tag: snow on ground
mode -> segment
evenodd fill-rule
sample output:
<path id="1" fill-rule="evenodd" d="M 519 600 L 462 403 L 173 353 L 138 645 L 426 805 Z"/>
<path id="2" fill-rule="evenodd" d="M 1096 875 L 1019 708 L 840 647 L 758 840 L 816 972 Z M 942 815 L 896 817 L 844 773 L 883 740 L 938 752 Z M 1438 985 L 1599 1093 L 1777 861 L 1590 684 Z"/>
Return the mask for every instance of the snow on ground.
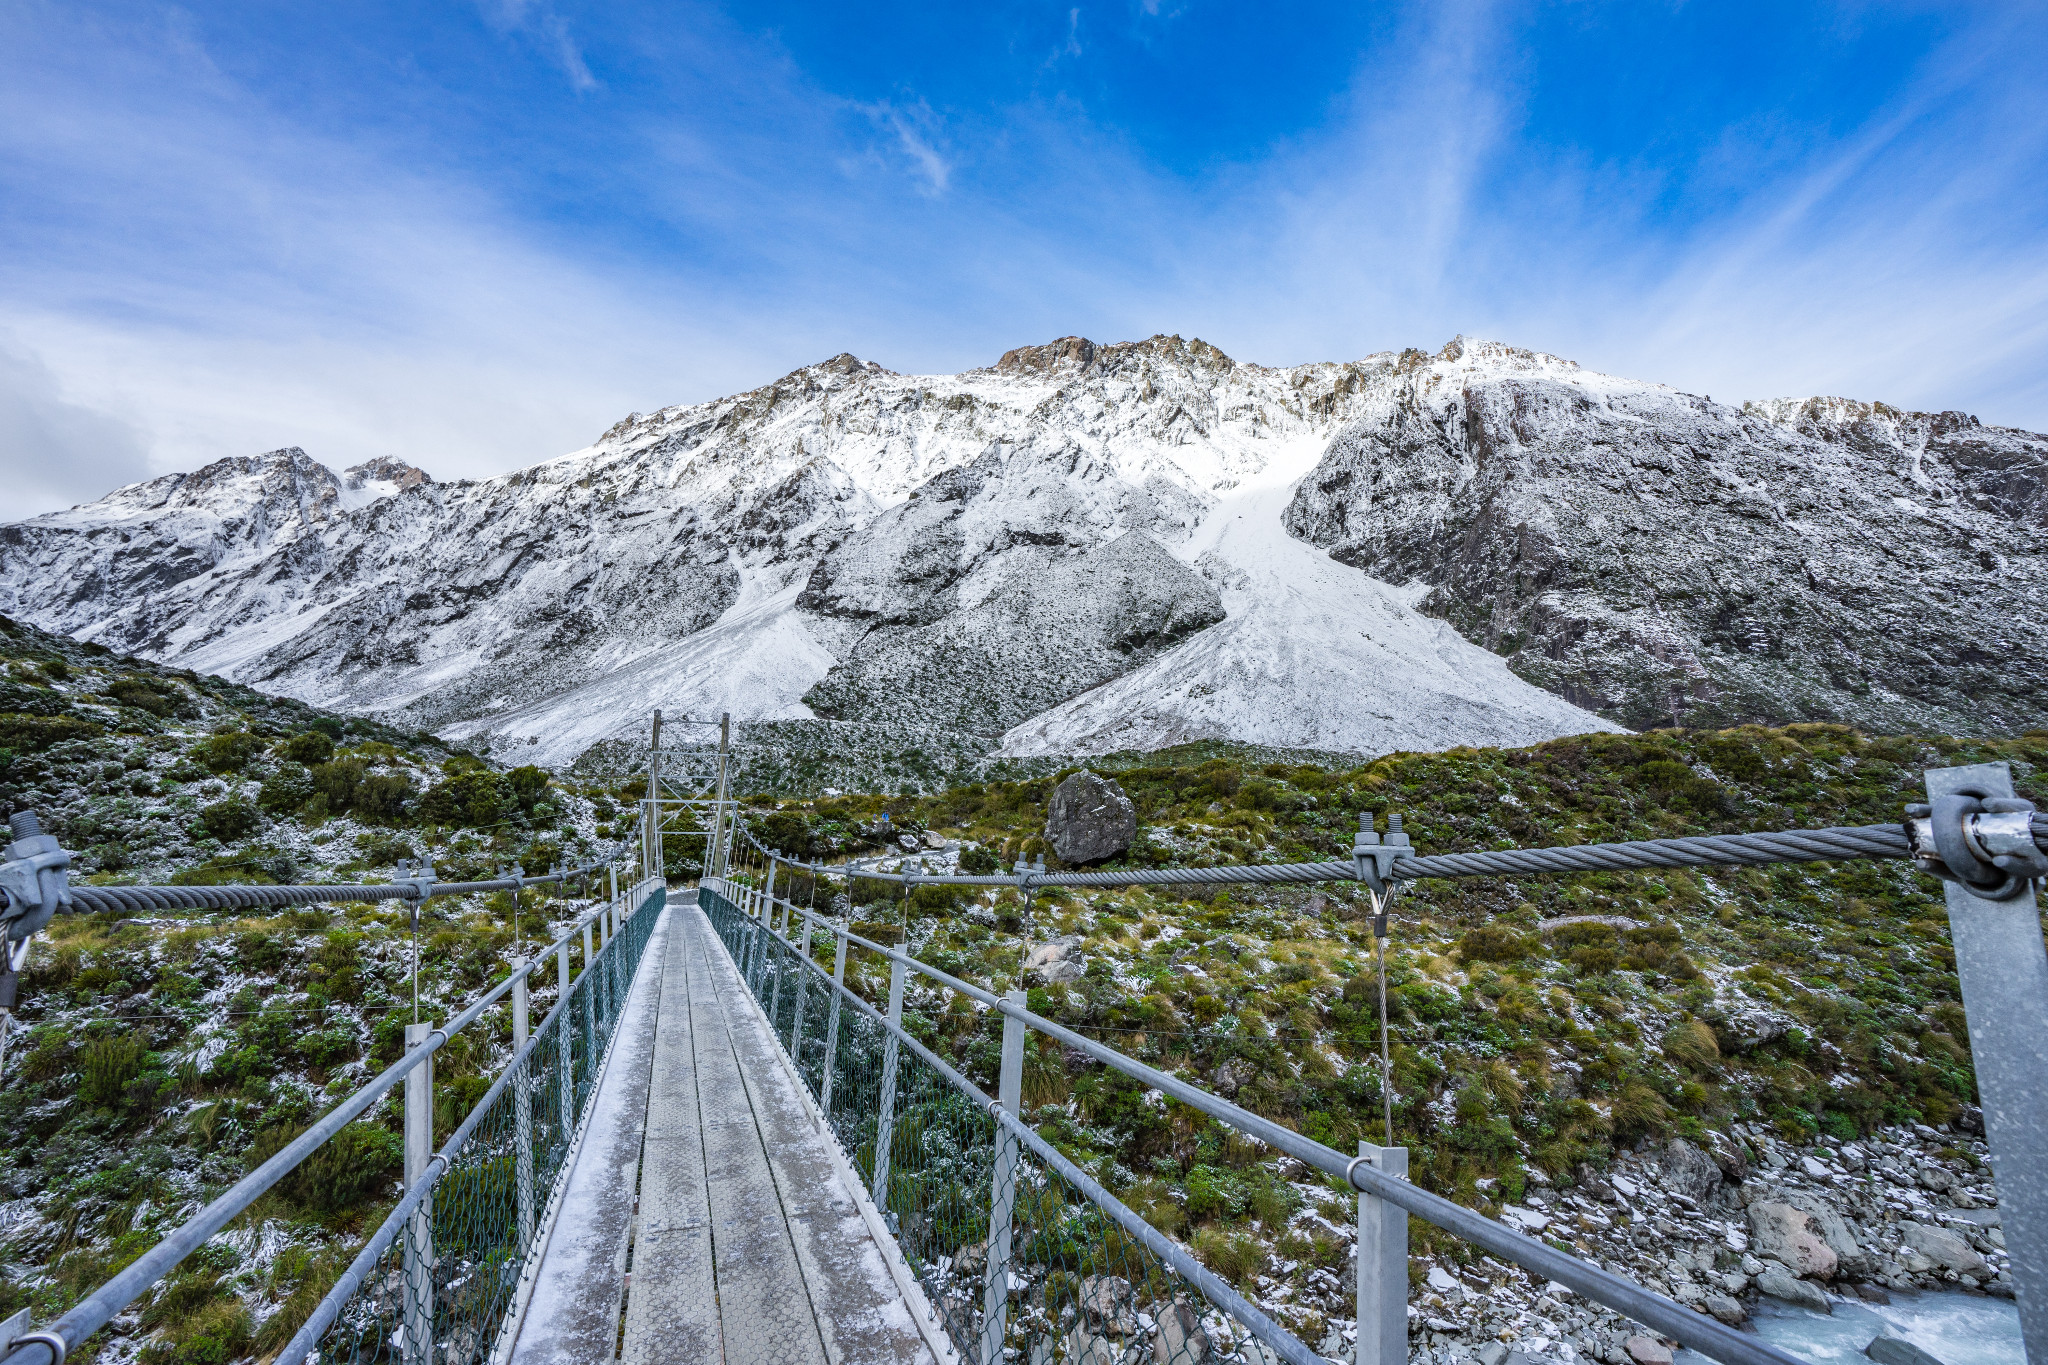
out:
<path id="1" fill-rule="evenodd" d="M 1055 707 L 1006 733 L 1001 753 L 1017 756 L 1109 753 L 1209 739 L 1369 753 L 1439 749 L 1461 744 L 1519 745 L 1564 735 L 1616 729 L 1611 724 L 1515 677 L 1498 657 L 1414 609 L 1424 587 L 1394 588 L 1286 534 L 1280 519 L 1295 487 L 1291 479 L 1242 488 L 1227 496 L 1180 553 L 1218 584 L 1228 617 L 1129 673 Z"/>
<path id="2" fill-rule="evenodd" d="M 524 761 L 545 765 L 566 764 L 593 745 L 637 724 L 642 731 L 656 708 L 672 718 L 714 719 L 723 711 L 745 720 L 809 718 L 814 714 L 800 699 L 834 664 L 834 657 L 816 640 L 793 605 L 803 581 L 772 591 L 772 585 L 749 573 L 735 605 L 708 629 L 660 647 L 586 685 L 528 706 L 451 728 L 447 736 L 460 740 L 482 733 L 528 746 L 517 755 Z"/>

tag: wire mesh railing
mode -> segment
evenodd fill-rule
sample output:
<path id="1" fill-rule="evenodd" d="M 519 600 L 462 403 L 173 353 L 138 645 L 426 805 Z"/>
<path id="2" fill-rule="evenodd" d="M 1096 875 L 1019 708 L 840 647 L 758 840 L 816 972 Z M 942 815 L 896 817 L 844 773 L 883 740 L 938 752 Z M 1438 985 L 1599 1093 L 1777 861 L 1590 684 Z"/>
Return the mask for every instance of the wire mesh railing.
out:
<path id="1" fill-rule="evenodd" d="M 809 956 L 805 948 L 734 902 L 755 894 L 717 880 L 699 886 L 700 905 L 877 1209 L 882 1213 L 961 1360 L 983 1365 L 1006 1359 L 1098 1365 L 1143 1358 L 1164 1365 L 1273 1358 L 1313 1365 L 1321 1358 L 1096 1183 L 1017 1117 L 1022 1030 L 1007 1048 L 1002 1098 L 993 1099 L 901 1028 L 902 967 L 895 966 L 888 1014 L 874 1008 Z M 1257 1340 L 1269 1355 L 1247 1355 Z"/>
<path id="2" fill-rule="evenodd" d="M 666 898 L 660 883 L 649 881 L 627 893 L 632 908 L 583 973 L 566 990 L 360 1252 L 341 1278 L 273 1364 L 369 1365 L 386 1361 L 417 1365 L 475 1365 L 496 1357 L 515 1331 L 583 1121 L 587 1117 L 638 966 Z"/>

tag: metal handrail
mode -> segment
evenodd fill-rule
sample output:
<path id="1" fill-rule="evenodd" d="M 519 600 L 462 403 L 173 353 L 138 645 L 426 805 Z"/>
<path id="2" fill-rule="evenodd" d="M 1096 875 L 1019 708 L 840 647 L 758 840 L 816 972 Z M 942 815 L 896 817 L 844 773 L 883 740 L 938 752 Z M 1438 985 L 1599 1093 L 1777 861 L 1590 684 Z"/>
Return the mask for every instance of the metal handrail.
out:
<path id="1" fill-rule="evenodd" d="M 429 1033 L 428 1038 L 336 1106 L 286 1146 L 54 1322 L 0 1357 L 0 1365 L 64 1365 L 65 1357 L 229 1223 L 447 1043 L 449 1039 L 500 1001 L 547 959 L 602 916 L 609 903 L 574 921 L 563 935 L 512 971 L 501 983 Z"/>
<path id="2" fill-rule="evenodd" d="M 299 1365 L 315 1348 L 372 1269 L 452 1164 L 483 1118 L 525 1062 L 541 1044 L 548 1027 L 571 1005 L 570 993 L 564 993 L 532 1031 L 524 1045 L 505 1064 L 497 1078 L 431 1160 L 427 1170 L 408 1190 L 271 1365 Z M 629 889 L 622 898 L 629 902 L 642 899 L 661 883 L 656 879 L 647 879 Z M 599 966 L 597 960 L 587 963 L 576 979 L 579 983 Z M 622 940 L 616 934 L 596 956 L 599 960 Z M 558 1179 L 566 1179 L 569 1173 L 566 1164 Z M 550 956 L 542 952 L 536 961 Z"/>
<path id="3" fill-rule="evenodd" d="M 1559 1283 L 1726 1365 L 1804 1365 L 1800 1358 L 1689 1309 L 1628 1280 L 1404 1180 L 1389 1177 L 1361 1159 L 1349 1157 L 1182 1080 L 900 951 L 857 935 L 834 920 L 782 897 L 768 897 L 773 903 L 806 920 L 1044 1033 L 1108 1066 L 1373 1197 L 1380 1198 L 1484 1250 Z M 771 925 L 763 929 L 796 951 Z"/>

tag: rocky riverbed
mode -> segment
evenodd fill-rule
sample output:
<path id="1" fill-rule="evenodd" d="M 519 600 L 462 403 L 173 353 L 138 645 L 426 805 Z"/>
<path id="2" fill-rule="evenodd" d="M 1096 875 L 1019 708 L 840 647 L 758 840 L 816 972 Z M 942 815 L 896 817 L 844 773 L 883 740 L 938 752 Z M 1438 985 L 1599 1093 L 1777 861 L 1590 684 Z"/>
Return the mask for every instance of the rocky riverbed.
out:
<path id="1" fill-rule="evenodd" d="M 1570 1185 L 1532 1185 L 1522 1200 L 1499 1208 L 1501 1219 L 1733 1325 L 1744 1324 L 1764 1296 L 1824 1312 L 1839 1297 L 1883 1303 L 1893 1291 L 1944 1290 L 2009 1298 L 2014 1293 L 1983 1139 L 1951 1128 L 1893 1127 L 1852 1142 L 1825 1137 L 1797 1146 L 1758 1125 L 1740 1125 L 1702 1145 L 1679 1139 L 1626 1154 L 1603 1173 L 1583 1167 Z M 1521 1365 L 1510 1357 L 1574 1363 L 1589 1358 L 1615 1365 L 1668 1365 L 1675 1345 L 1555 1284 L 1536 1281 L 1518 1269 L 1481 1256 L 1462 1264 L 1441 1257 L 1417 1259 L 1422 1279 L 1410 1298 L 1411 1359 L 1436 1365 Z M 1349 1357 L 1354 1330 L 1334 1317 L 1321 1353 Z"/>

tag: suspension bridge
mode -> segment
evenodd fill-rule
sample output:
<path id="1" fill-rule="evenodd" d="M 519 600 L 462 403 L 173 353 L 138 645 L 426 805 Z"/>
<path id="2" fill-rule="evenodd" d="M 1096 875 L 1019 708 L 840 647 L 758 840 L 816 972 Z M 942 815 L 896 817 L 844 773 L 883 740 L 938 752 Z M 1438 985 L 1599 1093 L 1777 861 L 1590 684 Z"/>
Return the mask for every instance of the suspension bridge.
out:
<path id="1" fill-rule="evenodd" d="M 69 887 L 66 851 L 19 813 L 0 873 L 12 963 L 31 935 L 64 910 L 214 908 L 428 897 L 607 877 L 612 892 L 546 948 L 444 1022 L 412 1026 L 402 1058 L 54 1322 L 0 1323 L 0 1365 L 63 1365 L 342 1129 L 396 1096 L 405 1138 L 404 1192 L 273 1362 L 277 1365 L 601 1365 L 605 1362 L 855 1362 L 1319 1365 L 1323 1357 L 1068 1159 L 1034 1127 L 1021 1102 L 1026 1040 L 1039 1033 L 1357 1192 L 1357 1284 L 1346 1361 L 1394 1365 L 1409 1359 L 1408 1219 L 1418 1218 L 1726 1365 L 1795 1365 L 1798 1358 L 1570 1253 L 1409 1183 L 1400 1147 L 1337 1151 L 1031 1011 L 1024 993 L 957 978 L 790 895 L 791 877 L 1013 887 L 1028 901 L 1042 887 L 1348 881 L 1370 896 L 1381 959 L 1399 888 L 1416 879 L 1853 859 L 1908 859 L 1943 882 L 2028 1358 L 2048 1365 L 2048 974 L 2034 884 L 2048 872 L 2048 821 L 2016 798 L 2003 764 L 1933 770 L 1900 824 L 1521 850 L 1426 853 L 1365 821 L 1348 862 L 1103 872 L 1046 872 L 1041 864 L 983 877 L 801 863 L 761 844 L 732 795 L 727 727 L 689 727 L 665 748 L 657 716 L 637 842 L 545 877 L 442 884 L 425 865 L 377 886 Z M 450 1039 L 502 1004 L 514 1023 L 510 1060 L 446 1141 L 433 1146 L 433 1057 Z M 919 1041 L 903 1022 L 911 985 L 1002 1019 L 1001 1056 L 993 1095 Z M 697 885 L 672 887 L 663 876 L 667 840 L 704 841 Z M 849 957 L 888 967 L 887 997 L 870 1001 L 848 981 Z M 553 1006 L 532 1022 L 531 991 L 553 984 Z"/>

